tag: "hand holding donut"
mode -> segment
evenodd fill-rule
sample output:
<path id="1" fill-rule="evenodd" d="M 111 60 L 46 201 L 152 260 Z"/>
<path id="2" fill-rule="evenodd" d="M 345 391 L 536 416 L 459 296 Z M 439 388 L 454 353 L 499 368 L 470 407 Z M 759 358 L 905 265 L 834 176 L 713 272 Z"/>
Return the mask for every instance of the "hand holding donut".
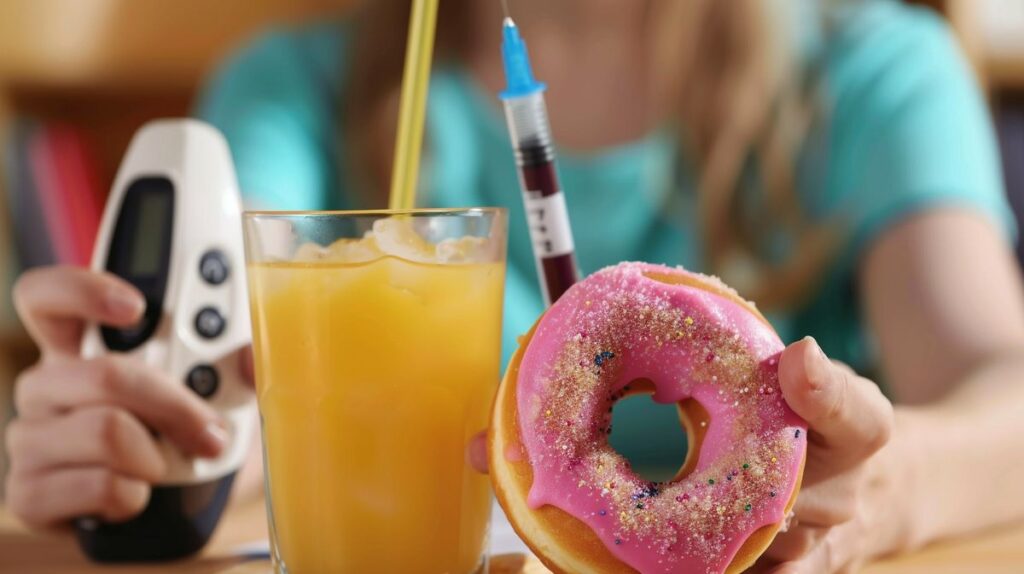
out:
<path id="1" fill-rule="evenodd" d="M 874 519 L 881 513 L 892 512 L 899 501 L 891 474 L 899 465 L 886 464 L 888 453 L 878 451 L 887 444 L 893 428 L 893 407 L 874 383 L 859 376 L 846 366 L 829 360 L 813 339 L 808 338 L 788 346 L 780 358 L 779 377 L 784 399 L 809 425 L 808 452 L 802 488 L 794 508 L 795 516 L 788 530 L 778 535 L 759 563 L 759 569 L 781 574 L 842 572 L 855 567 L 872 553 L 869 546 L 879 526 Z"/>

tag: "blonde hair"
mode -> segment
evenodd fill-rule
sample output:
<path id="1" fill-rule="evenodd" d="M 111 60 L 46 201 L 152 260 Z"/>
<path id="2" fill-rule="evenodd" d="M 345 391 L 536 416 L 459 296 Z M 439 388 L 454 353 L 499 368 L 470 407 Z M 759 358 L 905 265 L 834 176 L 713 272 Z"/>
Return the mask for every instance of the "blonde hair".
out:
<path id="1" fill-rule="evenodd" d="M 837 242 L 825 225 L 812 225 L 805 216 L 796 195 L 795 170 L 802 143 L 819 110 L 813 92 L 802 85 L 796 58 L 766 0 L 652 0 L 649 14 L 654 27 L 651 46 L 658 92 L 675 120 L 684 152 L 700 166 L 698 189 L 704 253 L 709 269 L 737 287 L 745 296 L 768 308 L 791 306 L 805 300 L 817 285 Z M 350 156 L 365 168 L 361 188 L 386 190 L 403 53 L 405 27 L 410 0 L 369 0 L 358 7 L 352 89 L 347 93 L 345 116 Z M 445 0 L 441 2 L 436 53 L 438 60 L 459 60 L 469 48 L 466 19 L 472 0 Z M 744 217 L 740 202 L 751 198 L 741 185 L 750 172 L 755 176 L 762 206 L 758 217 Z M 793 252 L 781 261 L 773 261 L 764 250 L 765 238 L 784 234 L 793 244 Z M 382 205 L 384 196 L 376 192 L 369 200 Z"/>

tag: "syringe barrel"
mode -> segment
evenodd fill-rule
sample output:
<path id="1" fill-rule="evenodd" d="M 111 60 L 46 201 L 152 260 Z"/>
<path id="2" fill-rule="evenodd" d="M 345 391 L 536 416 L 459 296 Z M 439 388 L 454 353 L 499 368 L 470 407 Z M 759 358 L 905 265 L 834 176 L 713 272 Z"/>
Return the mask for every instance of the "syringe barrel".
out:
<path id="1" fill-rule="evenodd" d="M 539 91 L 523 96 L 504 100 L 507 124 L 514 144 L 517 162 L 521 167 L 553 162 L 555 157 L 550 128 L 543 91 Z"/>

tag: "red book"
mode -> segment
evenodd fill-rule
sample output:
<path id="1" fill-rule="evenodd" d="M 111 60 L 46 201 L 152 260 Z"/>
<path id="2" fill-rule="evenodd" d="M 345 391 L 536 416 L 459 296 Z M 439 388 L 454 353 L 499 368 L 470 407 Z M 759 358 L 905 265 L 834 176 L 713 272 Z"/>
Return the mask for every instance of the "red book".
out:
<path id="1" fill-rule="evenodd" d="M 82 133 L 77 129 L 65 126 L 53 128 L 51 134 L 57 162 L 57 173 L 66 202 L 70 208 L 71 220 L 74 231 L 77 264 L 88 266 L 91 260 L 93 248 L 102 214 L 102 206 L 100 202 L 99 180 L 97 164 Z"/>
<path id="2" fill-rule="evenodd" d="M 97 171 L 94 160 L 80 132 L 73 127 L 64 125 L 45 125 L 29 142 L 29 157 L 33 175 L 36 180 L 48 233 L 53 243 L 56 256 L 60 263 L 84 266 L 89 264 L 101 214 L 99 200 Z"/>

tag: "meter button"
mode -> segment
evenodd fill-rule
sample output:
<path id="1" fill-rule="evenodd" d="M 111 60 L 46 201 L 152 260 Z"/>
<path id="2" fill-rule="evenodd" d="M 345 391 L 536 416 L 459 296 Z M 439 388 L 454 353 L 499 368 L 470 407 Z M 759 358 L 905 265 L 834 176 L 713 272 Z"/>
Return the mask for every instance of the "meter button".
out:
<path id="1" fill-rule="evenodd" d="M 187 386 L 198 395 L 203 398 L 210 398 L 215 394 L 219 386 L 219 376 L 216 370 L 212 366 L 206 365 L 198 365 L 191 369 L 187 376 L 186 381 Z"/>
<path id="2" fill-rule="evenodd" d="M 228 277 L 230 269 L 226 255 L 222 251 L 214 249 L 204 253 L 199 264 L 199 271 L 201 276 L 205 282 L 211 285 L 221 285 Z"/>
<path id="3" fill-rule="evenodd" d="M 217 337 L 222 334 L 226 326 L 226 321 L 222 315 L 213 307 L 205 307 L 200 310 L 195 317 L 195 327 L 200 336 L 207 339 L 212 339 Z"/>

